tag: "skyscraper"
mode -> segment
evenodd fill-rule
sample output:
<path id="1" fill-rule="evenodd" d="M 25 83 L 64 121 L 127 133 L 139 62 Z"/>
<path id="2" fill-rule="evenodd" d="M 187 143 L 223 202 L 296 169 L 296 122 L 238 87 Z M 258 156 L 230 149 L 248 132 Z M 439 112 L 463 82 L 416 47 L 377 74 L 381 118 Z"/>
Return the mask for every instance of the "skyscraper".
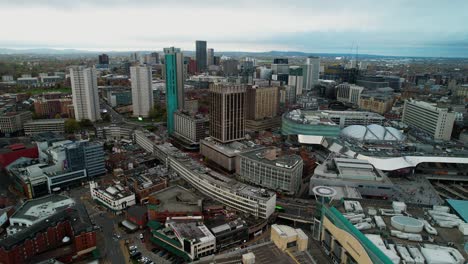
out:
<path id="1" fill-rule="evenodd" d="M 131 76 L 132 98 L 133 112 L 133 116 L 140 117 L 149 117 L 149 111 L 153 108 L 154 104 L 153 100 L 152 81 L 152 74 L 151 67 L 147 66 L 134 66 L 130 68 Z"/>
<path id="2" fill-rule="evenodd" d="M 207 51 L 207 66 L 214 65 L 214 50 L 213 48 L 209 48 Z"/>
<path id="3" fill-rule="evenodd" d="M 75 116 L 76 120 L 81 121 L 79 120 L 88 119 L 94 122 L 101 119 L 100 114 L 100 110 L 98 92 L 96 70 L 92 68 L 86 68 L 82 66 L 74 66 L 70 68 L 70 75 L 72 90 L 73 101 Z"/>
<path id="4" fill-rule="evenodd" d="M 109 63 L 109 58 L 107 54 L 101 54 L 101 56 L 100 54 L 98 58 L 99 60 L 99 64 L 104 65 L 108 65 Z"/>
<path id="5" fill-rule="evenodd" d="M 184 109 L 184 102 L 185 98 L 184 89 L 184 58 L 183 54 L 179 48 L 170 47 L 172 48 L 164 48 L 165 58 L 165 68 L 166 90 L 166 101 L 167 121 L 167 125 L 168 133 L 171 134 L 174 132 L 174 113 L 178 110 Z"/>
<path id="6" fill-rule="evenodd" d="M 315 85 L 319 84 L 319 80 L 320 62 L 320 57 L 311 56 L 307 58 L 306 63 L 303 68 L 304 70 L 303 74 L 304 76 L 304 85 L 303 87 L 305 91 L 309 91 L 312 90 Z"/>
<path id="7" fill-rule="evenodd" d="M 198 40 L 196 42 L 196 55 L 197 69 L 199 72 L 203 72 L 206 70 L 207 66 L 207 45 L 206 41 L 202 41 Z"/>
<path id="8" fill-rule="evenodd" d="M 302 89 L 304 81 L 303 74 L 303 68 L 296 66 L 291 66 L 289 69 L 288 85 L 294 86 L 296 91 L 296 95 L 300 95 L 303 93 L 303 89 Z"/>
<path id="9" fill-rule="evenodd" d="M 245 134 L 246 98 L 246 86 L 242 85 L 213 84 L 210 88 L 210 97 L 211 101 L 210 112 L 210 136 L 215 139 L 223 143 L 244 139 Z"/>

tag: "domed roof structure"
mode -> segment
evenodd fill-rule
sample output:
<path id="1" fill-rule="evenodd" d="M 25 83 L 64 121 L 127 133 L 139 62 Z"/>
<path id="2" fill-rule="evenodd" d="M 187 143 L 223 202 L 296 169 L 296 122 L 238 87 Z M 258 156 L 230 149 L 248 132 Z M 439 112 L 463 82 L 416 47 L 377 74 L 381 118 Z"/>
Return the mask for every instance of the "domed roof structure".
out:
<path id="1" fill-rule="evenodd" d="M 357 125 L 348 126 L 341 131 L 341 136 L 361 141 L 401 141 L 405 140 L 405 136 L 398 130 L 392 127 L 384 127 L 376 124 L 372 124 L 367 126 Z"/>

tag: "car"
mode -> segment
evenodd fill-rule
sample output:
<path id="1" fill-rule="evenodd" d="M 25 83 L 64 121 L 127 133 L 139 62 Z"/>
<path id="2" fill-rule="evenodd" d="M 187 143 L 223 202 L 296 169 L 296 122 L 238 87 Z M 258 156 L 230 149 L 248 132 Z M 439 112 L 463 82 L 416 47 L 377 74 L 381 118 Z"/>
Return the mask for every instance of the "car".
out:
<path id="1" fill-rule="evenodd" d="M 144 239 L 144 237 L 143 233 L 140 233 L 139 236 L 140 239 Z"/>
<path id="2" fill-rule="evenodd" d="M 118 239 L 122 238 L 121 237 L 121 235 L 114 233 L 114 235 L 113 236 Z"/>
<path id="3" fill-rule="evenodd" d="M 142 255 L 141 252 L 135 251 L 134 252 L 130 254 L 130 257 L 133 259 L 137 259 Z"/>
<path id="4" fill-rule="evenodd" d="M 129 250 L 132 251 L 136 250 L 137 248 L 138 250 L 138 247 L 134 245 L 130 246 L 129 245 Z"/>

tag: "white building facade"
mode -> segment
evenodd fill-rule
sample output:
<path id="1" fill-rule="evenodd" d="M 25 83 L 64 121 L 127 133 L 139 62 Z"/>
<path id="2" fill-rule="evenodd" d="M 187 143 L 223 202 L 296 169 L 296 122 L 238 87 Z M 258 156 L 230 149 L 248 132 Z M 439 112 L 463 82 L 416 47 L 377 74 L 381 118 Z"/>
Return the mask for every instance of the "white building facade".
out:
<path id="1" fill-rule="evenodd" d="M 134 66 L 130 68 L 131 78 L 132 96 L 133 112 L 133 116 L 140 117 L 149 117 L 149 111 L 153 108 L 154 104 L 153 100 L 152 83 L 152 74 L 151 67 L 145 66 Z"/>
<path id="2" fill-rule="evenodd" d="M 86 68 L 82 66 L 76 66 L 70 68 L 70 75 L 72 90 L 73 102 L 75 115 L 75 119 L 79 121 L 84 119 L 88 119 L 93 122 L 101 119 L 100 114 L 100 108 L 98 92 L 96 70 L 92 68 Z"/>

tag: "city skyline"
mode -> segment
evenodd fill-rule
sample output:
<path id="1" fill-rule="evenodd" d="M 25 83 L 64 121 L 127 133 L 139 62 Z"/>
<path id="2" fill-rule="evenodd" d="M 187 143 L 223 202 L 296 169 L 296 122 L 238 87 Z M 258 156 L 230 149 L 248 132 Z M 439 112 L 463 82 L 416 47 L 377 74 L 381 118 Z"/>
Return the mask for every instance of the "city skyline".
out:
<path id="1" fill-rule="evenodd" d="M 217 3 L 211 0 L 194 3 L 187 1 L 179 1 L 175 3 L 163 3 L 159 1 L 143 1 L 135 5 L 127 1 L 116 1 L 111 5 L 106 1 L 84 1 L 79 4 L 69 1 L 25 1 L 12 2 L 0 1 L 0 23 L 10 25 L 4 28 L 4 33 L 0 42 L 0 48 L 44 48 L 77 49 L 99 51 L 161 50 L 165 47 L 174 45 L 186 50 L 194 50 L 196 38 L 206 40 L 217 51 L 238 51 L 255 52 L 275 50 L 317 53 L 355 53 L 358 45 L 359 53 L 382 55 L 448 57 L 468 57 L 468 31 L 464 26 L 462 11 L 468 9 L 468 2 L 454 1 L 449 4 L 441 1 L 413 1 L 409 3 L 404 1 L 393 1 L 389 3 L 376 3 L 366 0 L 353 1 L 344 3 L 332 2 L 324 6 L 315 1 L 297 1 L 286 7 L 274 2 L 260 1 L 250 5 L 245 1 L 237 1 L 233 3 Z M 169 20 L 177 10 L 178 19 L 170 29 L 159 28 L 153 33 L 147 29 L 135 26 L 152 18 L 148 13 L 156 13 L 161 21 Z M 192 20 L 194 10 L 200 19 Z M 17 16 L 29 18 L 19 22 Z M 117 19 L 123 13 L 128 19 Z M 112 21 L 109 26 L 101 21 Z M 37 30 L 38 28 L 51 29 L 55 30 Z M 253 27 L 251 21 L 257 21 Z M 35 27 L 30 27 L 33 20 Z"/>

